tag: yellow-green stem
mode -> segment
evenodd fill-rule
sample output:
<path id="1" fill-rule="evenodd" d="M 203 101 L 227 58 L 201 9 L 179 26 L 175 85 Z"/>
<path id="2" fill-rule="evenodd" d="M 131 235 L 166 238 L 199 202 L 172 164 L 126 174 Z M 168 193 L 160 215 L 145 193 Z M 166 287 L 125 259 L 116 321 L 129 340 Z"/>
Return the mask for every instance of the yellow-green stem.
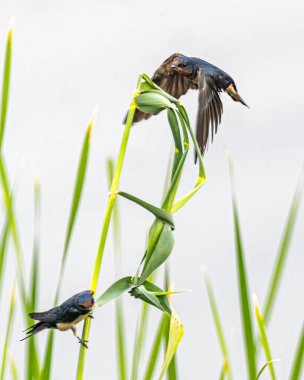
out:
<path id="1" fill-rule="evenodd" d="M 102 226 L 102 230 L 94 267 L 91 283 L 91 290 L 96 291 L 105 247 L 108 231 L 113 209 L 117 195 L 118 188 L 125 155 L 127 145 L 136 107 L 134 99 L 138 94 L 138 92 L 142 78 L 140 74 L 136 88 L 136 92 L 131 103 L 122 139 L 118 157 L 111 186 L 111 188 L 105 213 Z M 79 353 L 76 380 L 82 380 L 83 378 L 86 349 L 81 345 Z M 90 317 L 85 320 L 82 337 L 83 340 L 88 340 L 90 325 Z"/>

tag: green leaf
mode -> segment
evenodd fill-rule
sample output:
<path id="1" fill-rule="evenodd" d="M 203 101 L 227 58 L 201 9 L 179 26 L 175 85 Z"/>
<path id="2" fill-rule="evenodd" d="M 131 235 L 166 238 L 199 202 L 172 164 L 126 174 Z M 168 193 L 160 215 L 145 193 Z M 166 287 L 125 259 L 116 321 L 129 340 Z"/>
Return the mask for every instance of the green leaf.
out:
<path id="1" fill-rule="evenodd" d="M 234 225 L 236 252 L 236 259 L 238 278 L 238 283 L 241 308 L 241 314 L 243 329 L 243 333 L 245 344 L 248 373 L 249 380 L 256 380 L 256 365 L 255 350 L 253 338 L 253 334 L 252 319 L 249 300 L 248 282 L 248 278 L 245 265 L 245 260 L 241 235 L 238 211 L 234 186 L 233 170 L 231 158 L 228 161 L 229 165 L 231 184 L 232 203 L 233 207 Z"/>
<path id="2" fill-rule="evenodd" d="M 148 92 L 150 93 L 145 93 L 137 96 L 136 98 L 135 96 L 135 101 L 138 106 L 139 110 L 146 113 L 157 113 L 162 111 L 163 109 L 172 107 L 172 103 L 165 97 L 159 93 L 154 93 Z"/>
<path id="3" fill-rule="evenodd" d="M 164 324 L 165 318 L 169 318 L 168 317 L 167 315 L 163 315 L 160 321 L 152 346 L 144 376 L 144 380 L 150 380 L 154 377 L 153 376 L 157 362 L 161 345 L 162 337 L 164 332 L 165 322 Z"/>
<path id="4" fill-rule="evenodd" d="M 271 364 L 275 362 L 280 361 L 279 359 L 274 359 L 269 362 L 266 362 L 259 371 L 257 376 L 256 379 L 257 380 L 258 380 L 266 368 Z"/>
<path id="5" fill-rule="evenodd" d="M 166 293 L 161 289 L 154 284 L 146 280 L 142 285 L 134 287 L 130 290 L 130 293 L 133 297 L 141 299 L 141 300 L 150 304 L 170 315 L 171 313 L 171 309 Z"/>
<path id="6" fill-rule="evenodd" d="M 91 134 L 95 123 L 96 115 L 96 111 L 94 111 L 88 124 L 82 146 L 78 166 L 74 187 L 70 211 L 67 227 L 63 252 L 62 256 L 60 272 L 54 302 L 55 306 L 58 302 L 62 285 L 63 278 L 71 237 L 73 232 L 81 198 L 87 169 L 88 158 L 89 158 Z M 49 333 L 46 348 L 45 357 L 42 369 L 42 380 L 49 380 L 51 375 L 53 345 L 54 335 L 52 329 Z"/>
<path id="7" fill-rule="evenodd" d="M 139 76 L 137 82 L 135 94 L 132 99 L 129 110 L 122 138 L 113 178 L 111 186 L 110 194 L 104 216 L 102 228 L 100 236 L 98 249 L 96 254 L 94 267 L 91 282 L 91 290 L 96 291 L 98 283 L 101 266 L 107 237 L 111 218 L 116 198 L 117 193 L 127 145 L 136 109 L 136 104 L 134 98 L 138 93 L 143 76 Z M 76 376 L 76 380 L 82 380 L 84 371 L 86 352 L 85 348 L 82 345 L 79 350 L 78 362 Z M 82 337 L 83 340 L 88 340 L 90 327 L 90 320 L 86 319 L 83 330 Z"/>
<path id="8" fill-rule="evenodd" d="M 129 276 L 121 279 L 117 281 L 113 284 L 100 296 L 95 300 L 95 305 L 98 306 L 102 306 L 107 303 L 117 298 L 129 290 L 133 286 L 132 282 L 132 278 L 133 277 Z"/>
<path id="9" fill-rule="evenodd" d="M 227 345 L 225 339 L 224 334 L 221 323 L 220 318 L 217 307 L 213 290 L 206 270 L 203 270 L 205 282 L 212 313 L 213 318 L 222 354 L 224 364 L 223 367 L 223 373 L 224 377 L 227 373 L 228 379 L 232 379 L 231 367 L 230 367 L 228 351 Z"/>
<path id="10" fill-rule="evenodd" d="M 137 281 L 137 285 L 142 285 L 153 271 L 161 265 L 165 261 L 166 261 L 173 249 L 174 243 L 173 233 L 169 225 L 164 225 L 162 229 L 158 239 L 154 247 L 149 254 L 149 246 L 147 252 L 147 257 L 144 265 L 143 270 Z M 149 237 L 150 240 L 150 234 Z"/>
<path id="11" fill-rule="evenodd" d="M 33 259 L 30 278 L 30 291 L 29 289 L 30 296 L 28 302 L 29 307 L 29 311 L 31 312 L 37 309 L 38 282 L 39 262 L 39 255 L 40 233 L 40 182 L 36 178 L 34 189 L 35 211 L 35 223 L 34 235 L 33 254 Z M 27 357 L 26 361 L 27 369 L 27 379 L 32 380 L 34 379 L 39 380 L 40 374 L 39 362 L 35 336 L 31 337 L 33 338 L 27 340 Z M 32 324 L 32 320 L 28 317 L 28 325 Z"/>
<path id="12" fill-rule="evenodd" d="M 19 289 L 21 296 L 22 304 L 25 315 L 28 311 L 27 301 L 25 281 L 24 274 L 24 266 L 22 253 L 20 241 L 19 232 L 17 226 L 16 217 L 14 212 L 13 193 L 10 189 L 8 175 L 6 167 L 3 156 L 0 153 L 0 178 L 4 195 L 4 201 L 6 209 L 6 212 L 9 224 L 9 232 L 11 233 L 15 250 L 18 268 L 17 275 Z"/>
<path id="13" fill-rule="evenodd" d="M 115 315 L 116 337 L 116 341 L 117 361 L 119 380 L 127 380 L 127 351 L 125 339 L 125 333 L 126 329 L 125 326 L 123 306 L 122 299 L 118 298 L 115 303 Z M 115 271 L 117 276 L 120 275 L 121 269 L 121 244 L 120 221 L 119 210 L 118 205 L 120 204 L 116 200 L 113 210 L 113 240 L 115 259 Z M 114 176 L 114 160 L 110 158 L 107 161 L 107 171 L 108 183 L 109 189 Z"/>
<path id="14" fill-rule="evenodd" d="M 289 379 L 292 380 L 300 380 L 301 378 L 301 374 L 303 369 L 304 361 L 304 324 L 303 324 L 301 333 L 296 350 L 292 366 L 291 373 Z"/>
<path id="15" fill-rule="evenodd" d="M 12 330 L 13 319 L 15 313 L 16 285 L 14 284 L 10 299 L 10 305 L 9 310 L 8 321 L 6 329 L 6 333 L 5 337 L 4 346 L 2 357 L 1 371 L 0 374 L 0 380 L 4 380 L 5 370 L 6 368 L 8 351 L 9 343 Z"/>
<path id="16" fill-rule="evenodd" d="M 273 268 L 271 278 L 267 289 L 265 301 L 263 309 L 263 313 L 265 322 L 267 324 L 270 318 L 281 280 L 287 257 L 289 250 L 291 239 L 293 235 L 295 224 L 298 214 L 300 208 L 300 204 L 303 192 L 303 179 L 304 175 L 302 173 L 298 182 L 292 202 L 287 220 L 283 234 L 281 240 L 281 242 Z"/>
<path id="17" fill-rule="evenodd" d="M 254 298 L 254 304 L 256 319 L 258 324 L 260 335 L 260 340 L 264 350 L 268 366 L 270 373 L 271 379 L 274 380 L 276 379 L 276 377 L 274 369 L 272 362 L 272 356 L 271 354 L 269 342 L 267 337 L 265 325 L 263 316 L 260 310 L 256 296 Z"/>
<path id="18" fill-rule="evenodd" d="M 154 206 L 130 194 L 123 192 L 119 191 L 118 194 L 123 197 L 130 200 L 144 208 L 153 214 L 153 215 L 164 223 L 168 224 L 170 227 L 174 229 L 174 224 L 172 216 L 169 212 L 163 209 Z"/>
<path id="19" fill-rule="evenodd" d="M 77 172 L 75 180 L 72 199 L 69 216 L 66 232 L 63 252 L 60 272 L 54 304 L 57 304 L 59 297 L 62 284 L 63 276 L 69 247 L 73 230 L 74 230 L 75 222 L 78 212 L 81 198 L 83 191 L 87 169 L 87 167 L 90 149 L 91 134 L 95 123 L 96 117 L 96 111 L 94 111 L 87 127 L 83 142 L 79 160 Z"/>
<path id="20" fill-rule="evenodd" d="M 170 210 L 173 214 L 175 212 L 185 205 L 196 193 L 206 181 L 206 176 L 203 164 L 202 158 L 198 144 L 193 131 L 189 122 L 188 116 L 183 106 L 180 103 L 178 106 L 178 114 L 182 124 L 190 134 L 191 139 L 192 139 L 199 162 L 199 173 L 197 181 L 193 189 L 184 196 L 181 199 L 174 203 Z"/>
<path id="21" fill-rule="evenodd" d="M 9 230 L 9 223 L 8 219 L 9 217 L 7 214 L 1 234 L 0 245 L 0 289 L 2 289 L 2 285 L 4 276 L 3 274 L 4 272 L 5 262 L 7 251 L 8 236 Z M 0 300 L 1 298 L 2 292 L 0 292 Z"/>
<path id="22" fill-rule="evenodd" d="M 184 327 L 177 316 L 174 312 L 172 312 L 170 320 L 170 325 L 169 336 L 168 345 L 166 351 L 164 360 L 162 366 L 160 375 L 158 379 L 159 380 L 161 380 L 166 372 L 171 361 L 173 357 L 182 338 L 184 331 Z"/>
<path id="23" fill-rule="evenodd" d="M 148 304 L 147 303 L 143 303 L 142 308 L 140 319 L 137 323 L 135 337 L 135 339 L 133 347 L 133 353 L 131 373 L 130 379 L 133 380 L 138 380 L 139 364 L 140 366 L 141 361 L 141 357 L 143 353 L 143 349 L 147 331 L 148 308 Z"/>
<path id="24" fill-rule="evenodd" d="M 16 364 L 14 359 L 10 352 L 8 354 L 8 360 L 10 368 L 12 380 L 18 380 L 19 376 L 18 378 L 18 373 Z"/>
<path id="25" fill-rule="evenodd" d="M 7 113 L 8 104 L 9 96 L 10 78 L 11 66 L 12 55 L 13 33 L 13 26 L 11 25 L 9 29 L 7 38 L 5 58 L 4 67 L 3 77 L 2 90 L 1 104 L 0 119 L 0 153 L 2 152 L 2 148 L 5 128 Z"/>
<path id="26" fill-rule="evenodd" d="M 155 84 L 149 76 L 145 74 L 142 74 L 141 76 L 152 89 L 148 91 L 150 92 L 154 92 L 153 91 L 161 94 L 166 98 L 172 102 L 178 104 L 179 104 L 179 100 L 175 98 L 166 92 L 161 88 Z"/>
<path id="27" fill-rule="evenodd" d="M 172 171 L 172 178 L 174 174 L 180 160 L 183 154 L 183 148 L 179 126 L 178 120 L 176 114 L 174 110 L 170 108 L 167 109 L 167 114 L 169 123 L 173 137 L 175 146 L 175 150 L 173 166 Z"/>

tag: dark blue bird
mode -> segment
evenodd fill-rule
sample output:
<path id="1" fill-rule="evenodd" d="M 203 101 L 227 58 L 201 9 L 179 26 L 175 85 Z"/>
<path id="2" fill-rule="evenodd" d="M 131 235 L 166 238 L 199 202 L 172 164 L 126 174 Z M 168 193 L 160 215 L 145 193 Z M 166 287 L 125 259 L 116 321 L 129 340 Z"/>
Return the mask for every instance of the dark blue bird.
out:
<path id="1" fill-rule="evenodd" d="M 174 97 L 178 99 L 190 89 L 199 89 L 199 103 L 196 128 L 196 137 L 202 154 L 204 154 L 208 144 L 210 131 L 212 140 L 221 121 L 221 117 L 223 112 L 223 106 L 220 98 L 219 93 L 223 91 L 227 93 L 233 100 L 239 102 L 248 107 L 238 93 L 234 80 L 226 73 L 217 67 L 203 60 L 193 57 L 187 57 L 179 53 L 175 53 L 165 60 L 153 75 L 152 80 L 165 91 Z M 136 110 L 134 122 L 138 122 L 144 119 L 147 119 L 153 115 Z"/>
<path id="2" fill-rule="evenodd" d="M 31 318 L 39 321 L 39 322 L 25 330 L 27 335 L 23 340 L 27 339 L 31 336 L 36 334 L 42 330 L 52 328 L 64 331 L 71 329 L 74 335 L 83 346 L 87 348 L 86 341 L 84 341 L 77 335 L 76 324 L 88 317 L 93 318 L 92 314 L 92 309 L 94 304 L 94 300 L 93 296 L 94 292 L 90 290 L 87 290 L 76 294 L 61 304 L 61 305 L 44 312 L 35 312 L 28 314 Z"/>

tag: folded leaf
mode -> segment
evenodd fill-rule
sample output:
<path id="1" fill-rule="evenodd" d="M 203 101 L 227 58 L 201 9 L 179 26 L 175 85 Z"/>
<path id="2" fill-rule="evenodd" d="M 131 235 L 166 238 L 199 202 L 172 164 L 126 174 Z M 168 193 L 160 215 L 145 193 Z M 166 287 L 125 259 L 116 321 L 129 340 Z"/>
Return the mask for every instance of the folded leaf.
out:
<path id="1" fill-rule="evenodd" d="M 170 322 L 169 339 L 165 355 L 161 370 L 161 373 L 158 380 L 161 380 L 166 372 L 171 361 L 176 351 L 180 341 L 182 338 L 184 331 L 184 326 L 174 312 L 172 312 Z"/>
<path id="2" fill-rule="evenodd" d="M 130 276 L 122 278 L 113 284 L 100 296 L 99 296 L 95 302 L 96 307 L 97 306 L 101 306 L 117 298 L 121 295 L 126 292 L 133 286 L 132 283 L 132 278 L 133 277 Z"/>
<path id="3" fill-rule="evenodd" d="M 168 258 L 172 251 L 174 245 L 174 241 L 172 229 L 166 223 L 162 229 L 159 237 L 155 245 L 153 250 L 151 252 L 147 251 L 146 258 L 143 270 L 141 274 L 138 279 L 137 284 L 142 285 L 152 272 L 157 268 Z"/>
<path id="4" fill-rule="evenodd" d="M 138 298 L 145 302 L 150 304 L 170 315 L 171 313 L 171 308 L 168 299 L 166 295 L 164 295 L 164 291 L 154 284 L 146 280 L 143 285 L 134 287 L 130 291 L 130 293 L 133 297 Z"/>
<path id="5" fill-rule="evenodd" d="M 145 93 L 137 96 L 135 99 L 136 104 L 137 104 L 140 111 L 147 113 L 157 113 L 163 110 L 163 109 L 172 107 L 172 103 L 165 97 L 159 93 L 155 92 L 151 93 L 150 91 L 149 93 Z"/>
<path id="6" fill-rule="evenodd" d="M 123 192 L 119 191 L 118 194 L 123 197 L 132 201 L 149 211 L 157 218 L 163 222 L 167 224 L 172 228 L 174 229 L 174 224 L 172 216 L 169 212 L 163 209 L 154 206 L 130 194 Z"/>

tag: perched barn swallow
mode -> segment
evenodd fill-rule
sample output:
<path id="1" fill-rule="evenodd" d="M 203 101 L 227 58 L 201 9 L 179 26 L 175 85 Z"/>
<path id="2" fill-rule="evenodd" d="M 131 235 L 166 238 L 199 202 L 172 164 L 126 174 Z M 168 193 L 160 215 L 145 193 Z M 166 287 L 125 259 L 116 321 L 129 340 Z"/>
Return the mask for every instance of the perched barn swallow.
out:
<path id="1" fill-rule="evenodd" d="M 92 309 L 94 304 L 94 300 L 93 296 L 94 292 L 90 290 L 87 290 L 74 295 L 59 306 L 53 308 L 45 312 L 35 312 L 28 314 L 32 319 L 40 321 L 39 322 L 25 330 L 28 335 L 20 341 L 22 341 L 39 332 L 45 329 L 52 328 L 58 329 L 64 331 L 71 329 L 74 335 L 84 347 L 88 348 L 87 343 L 80 338 L 77 333 L 76 324 L 88 317 L 93 318 L 92 314 Z"/>
<path id="2" fill-rule="evenodd" d="M 233 100 L 241 103 L 249 108 L 238 93 L 233 79 L 226 73 L 217 67 L 203 60 L 193 57 L 187 57 L 179 53 L 175 53 L 165 60 L 153 75 L 152 80 L 165 91 L 174 97 L 178 99 L 190 89 L 199 89 L 199 103 L 196 130 L 196 136 L 200 150 L 203 156 L 207 146 L 210 132 L 212 142 L 214 136 L 221 121 L 221 117 L 223 112 L 223 106 L 220 98 L 219 93 L 223 91 L 227 93 Z M 134 118 L 134 122 L 138 122 L 144 119 L 147 119 L 153 115 L 136 110 Z M 195 155 L 195 163 L 197 158 Z"/>

